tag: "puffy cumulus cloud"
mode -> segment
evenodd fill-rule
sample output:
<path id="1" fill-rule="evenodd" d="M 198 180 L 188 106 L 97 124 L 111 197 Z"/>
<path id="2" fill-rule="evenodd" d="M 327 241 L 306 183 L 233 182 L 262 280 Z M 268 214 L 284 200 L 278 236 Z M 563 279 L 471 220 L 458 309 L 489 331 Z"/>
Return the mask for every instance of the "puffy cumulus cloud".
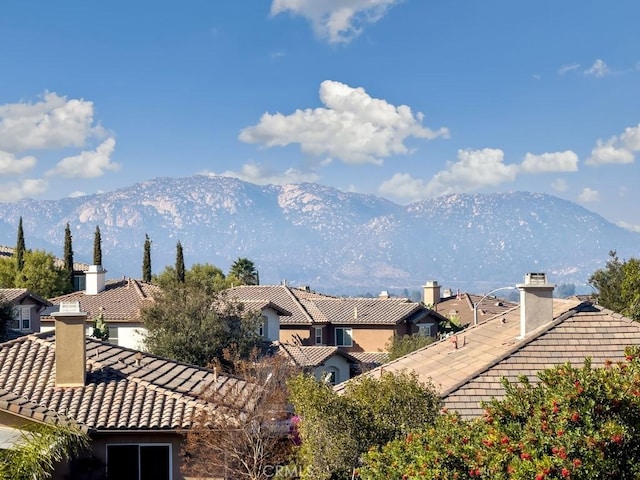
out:
<path id="1" fill-rule="evenodd" d="M 426 184 L 423 180 L 414 178 L 410 175 L 406 173 L 396 173 L 389 179 L 385 181 L 378 187 L 378 191 L 381 195 L 411 202 L 426 198 Z"/>
<path id="2" fill-rule="evenodd" d="M 290 168 L 282 172 L 277 172 L 259 164 L 250 163 L 242 166 L 241 171 L 228 171 L 218 174 L 211 172 L 202 172 L 202 174 L 214 176 L 215 175 L 237 178 L 244 181 L 260 185 L 266 185 L 270 184 L 281 185 L 292 183 L 314 182 L 318 180 L 319 175 L 312 171 L 307 172 L 294 168 Z"/>
<path id="3" fill-rule="evenodd" d="M 299 15 L 308 19 L 317 35 L 330 43 L 347 43 L 361 34 L 365 25 L 374 23 L 381 19 L 393 5 L 398 4 L 402 0 L 273 0 L 270 12 L 272 16 L 287 12 L 293 15 Z"/>
<path id="4" fill-rule="evenodd" d="M 13 154 L 6 152 L 0 150 L 0 175 L 17 174 L 21 174 L 33 168 L 36 163 L 36 158 L 32 156 L 27 156 L 22 158 L 18 158 Z"/>
<path id="5" fill-rule="evenodd" d="M 605 76 L 611 73 L 611 71 L 607 64 L 601 59 L 596 59 L 592 66 L 588 69 L 584 71 L 585 75 L 594 76 L 600 78 Z"/>
<path id="6" fill-rule="evenodd" d="M 555 191 L 560 192 L 564 192 L 568 190 L 568 185 L 566 181 L 564 179 L 558 178 L 552 182 L 551 186 Z"/>
<path id="7" fill-rule="evenodd" d="M 25 179 L 18 183 L 12 183 L 0 185 L 0 202 L 12 202 L 20 200 L 20 199 L 33 197 L 41 194 L 46 191 L 48 185 L 45 179 Z"/>
<path id="8" fill-rule="evenodd" d="M 409 106 L 403 105 L 395 106 L 382 99 L 373 98 L 362 88 L 353 88 L 340 82 L 325 80 L 320 87 L 320 99 L 326 108 L 297 110 L 291 115 L 265 113 L 257 125 L 243 129 L 239 136 L 240 140 L 247 143 L 257 143 L 269 147 L 299 144 L 303 152 L 316 156 L 324 155 L 336 158 L 351 164 L 381 164 L 383 158 L 399 154 L 405 154 L 409 152 L 403 141 L 411 137 L 430 140 L 439 137 L 448 138 L 448 131 L 445 127 L 435 131 L 422 125 L 423 115 L 419 113 L 414 114 Z"/>
<path id="9" fill-rule="evenodd" d="M 103 129 L 99 126 L 95 126 L 93 117 L 94 113 L 93 103 L 80 99 L 68 99 L 55 93 L 46 93 L 40 102 L 32 103 L 19 103 L 0 105 L 0 150 L 11 152 L 17 152 L 35 149 L 53 149 L 71 147 L 82 147 L 89 137 L 103 135 Z"/>
<path id="10" fill-rule="evenodd" d="M 120 165 L 110 161 L 115 147 L 115 138 L 108 138 L 93 151 L 83 151 L 78 155 L 65 158 L 59 162 L 54 169 L 48 171 L 46 175 L 59 175 L 68 178 L 95 178 L 103 175 L 108 170 L 115 171 L 119 169 Z"/>
<path id="11" fill-rule="evenodd" d="M 504 152 L 500 149 L 485 148 L 480 150 L 459 150 L 456 162 L 451 164 L 444 170 L 437 173 L 429 182 L 426 187 L 426 196 L 432 196 L 458 192 L 467 192 L 490 186 L 494 186 L 515 180 L 518 170 L 518 165 L 505 165 L 504 160 Z"/>
<path id="12" fill-rule="evenodd" d="M 640 124 L 634 127 L 627 127 L 623 133 L 619 136 L 612 136 L 608 141 L 597 140 L 596 145 L 593 149 L 590 157 L 586 160 L 586 164 L 595 166 L 605 164 L 626 164 L 633 163 L 635 159 L 634 153 L 640 151 Z"/>
<path id="13" fill-rule="evenodd" d="M 588 187 L 585 187 L 582 191 L 578 196 L 578 201 L 585 203 L 591 202 L 595 202 L 599 200 L 599 192 Z"/>
<path id="14" fill-rule="evenodd" d="M 524 160 L 521 165 L 522 171 L 526 173 L 570 172 L 578 170 L 578 156 L 572 151 L 568 150 L 563 152 L 545 153 L 538 155 L 527 153 Z"/>

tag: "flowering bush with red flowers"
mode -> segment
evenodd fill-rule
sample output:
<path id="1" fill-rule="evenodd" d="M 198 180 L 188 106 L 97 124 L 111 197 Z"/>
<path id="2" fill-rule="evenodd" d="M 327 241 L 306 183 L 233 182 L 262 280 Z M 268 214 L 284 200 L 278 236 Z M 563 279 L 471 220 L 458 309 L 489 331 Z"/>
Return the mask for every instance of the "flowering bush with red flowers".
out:
<path id="1" fill-rule="evenodd" d="M 582 368 L 562 365 L 539 373 L 540 382 L 534 385 L 524 376 L 516 384 L 503 381 L 506 397 L 483 404 L 484 416 L 467 422 L 456 414 L 444 412 L 433 424 L 400 440 L 391 441 L 383 447 L 369 450 L 358 473 L 363 480 L 404 479 L 536 479 L 613 479 L 620 480 L 640 478 L 640 348 L 628 347 L 625 351 L 626 361 L 615 363 L 608 362 L 603 368 L 593 368 L 588 359 Z"/>

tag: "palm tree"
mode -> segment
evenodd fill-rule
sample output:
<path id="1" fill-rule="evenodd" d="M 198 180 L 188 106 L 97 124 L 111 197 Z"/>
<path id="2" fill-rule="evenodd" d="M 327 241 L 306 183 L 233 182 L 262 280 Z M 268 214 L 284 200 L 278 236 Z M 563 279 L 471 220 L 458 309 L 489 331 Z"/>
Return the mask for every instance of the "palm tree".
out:
<path id="1" fill-rule="evenodd" d="M 41 480 L 50 479 L 56 465 L 61 462 L 68 461 L 79 455 L 89 447 L 89 436 L 78 427 L 71 425 L 57 425 L 29 424 L 22 429 L 22 439 L 10 449 L 0 450 L 0 478 L 16 480 Z"/>
<path id="2" fill-rule="evenodd" d="M 256 270 L 255 265 L 252 261 L 246 258 L 238 258 L 232 265 L 228 275 L 235 277 L 244 285 L 259 285 L 259 280 L 258 271 Z"/>

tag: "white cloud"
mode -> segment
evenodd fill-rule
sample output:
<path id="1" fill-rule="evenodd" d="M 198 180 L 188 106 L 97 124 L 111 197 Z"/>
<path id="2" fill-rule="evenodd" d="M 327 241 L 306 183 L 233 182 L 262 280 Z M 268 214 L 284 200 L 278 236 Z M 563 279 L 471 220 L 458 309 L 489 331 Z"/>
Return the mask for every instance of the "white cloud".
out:
<path id="1" fill-rule="evenodd" d="M 588 69 L 584 71 L 584 74 L 594 76 L 600 78 L 605 76 L 611 73 L 611 71 L 607 65 L 604 61 L 600 59 L 596 59 L 592 66 Z"/>
<path id="2" fill-rule="evenodd" d="M 552 182 L 551 186 L 555 191 L 560 192 L 564 192 L 568 190 L 568 185 L 566 181 L 564 179 L 558 178 Z"/>
<path id="3" fill-rule="evenodd" d="M 93 151 L 83 151 L 78 155 L 65 158 L 58 163 L 55 168 L 47 172 L 47 175 L 60 175 L 67 178 L 95 178 L 103 175 L 108 170 L 115 171 L 121 168 L 119 164 L 111 162 L 110 158 L 113 153 L 115 146 L 115 138 L 108 138 Z"/>
<path id="4" fill-rule="evenodd" d="M 17 152 L 35 149 L 51 149 L 71 147 L 82 147 L 89 136 L 101 136 L 104 132 L 101 126 L 93 126 L 93 103 L 80 99 L 68 99 L 55 93 L 46 93 L 38 103 L 19 103 L 0 105 L 0 149 L 9 152 Z"/>
<path id="5" fill-rule="evenodd" d="M 522 171 L 526 173 L 570 172 L 578 170 L 578 156 L 572 151 L 568 150 L 563 152 L 545 153 L 538 155 L 527 153 L 521 167 Z"/>
<path id="6" fill-rule="evenodd" d="M 620 221 L 615 224 L 620 227 L 628 230 L 634 232 L 640 232 L 640 225 L 634 224 L 629 223 L 624 221 Z"/>
<path id="7" fill-rule="evenodd" d="M 640 123 L 636 126 L 632 127 L 627 127 L 620 136 L 614 136 L 605 142 L 600 139 L 597 140 L 596 145 L 592 151 L 591 157 L 586 160 L 586 164 L 595 166 L 605 164 L 626 164 L 633 163 L 635 159 L 634 152 L 640 151 Z"/>
<path id="8" fill-rule="evenodd" d="M 68 196 L 70 198 L 75 198 L 82 197 L 87 195 L 86 192 L 78 191 L 73 191 L 75 192 L 71 192 Z"/>
<path id="9" fill-rule="evenodd" d="M 327 155 L 351 164 L 381 164 L 383 158 L 393 155 L 410 153 L 403 141 L 411 137 L 430 140 L 439 137 L 448 138 L 448 131 L 445 127 L 435 131 L 421 125 L 424 116 L 420 113 L 414 114 L 409 106 L 403 105 L 395 106 L 382 99 L 371 98 L 363 88 L 353 88 L 343 83 L 326 80 L 320 86 L 320 99 L 327 108 L 297 110 L 291 115 L 265 113 L 257 125 L 243 129 L 239 136 L 240 140 L 247 143 L 258 143 L 270 147 L 299 143 L 303 152 L 316 156 Z"/>
<path id="10" fill-rule="evenodd" d="M 412 178 L 409 174 L 403 173 L 395 173 L 391 178 L 385 181 L 378 187 L 378 191 L 381 195 L 409 201 L 415 201 L 424 199 L 426 196 L 427 185 L 423 180 Z"/>
<path id="11" fill-rule="evenodd" d="M 571 71 L 577 70 L 580 66 L 580 65 L 576 63 L 571 63 L 573 64 L 566 64 L 561 66 L 558 71 L 558 74 L 562 76 Z"/>
<path id="12" fill-rule="evenodd" d="M 594 202 L 599 200 L 599 192 L 588 187 L 585 187 L 579 195 L 578 197 L 578 201 L 586 203 L 590 202 Z"/>
<path id="13" fill-rule="evenodd" d="M 273 0 L 270 12 L 272 16 L 287 12 L 307 18 L 311 23 L 316 34 L 330 43 L 347 43 L 361 34 L 365 25 L 374 23 L 381 19 L 393 5 L 398 4 L 402 0 Z"/>
<path id="14" fill-rule="evenodd" d="M 40 195 L 46 191 L 48 185 L 45 179 L 26 179 L 19 183 L 13 183 L 0 185 L 0 202 L 13 202 L 21 199 Z"/>
<path id="15" fill-rule="evenodd" d="M 305 172 L 294 168 L 290 168 L 283 172 L 275 172 L 262 165 L 250 163 L 243 165 L 239 172 L 228 171 L 218 174 L 211 172 L 201 172 L 205 175 L 217 175 L 236 178 L 251 183 L 261 185 L 266 185 L 270 184 L 279 185 L 294 183 L 313 182 L 317 181 L 319 177 L 317 173 L 313 172 Z"/>
<path id="16" fill-rule="evenodd" d="M 33 168 L 36 163 L 36 158 L 32 156 L 28 156 L 21 158 L 16 158 L 14 154 L 6 152 L 0 150 L 0 175 L 13 174 L 21 174 Z"/>

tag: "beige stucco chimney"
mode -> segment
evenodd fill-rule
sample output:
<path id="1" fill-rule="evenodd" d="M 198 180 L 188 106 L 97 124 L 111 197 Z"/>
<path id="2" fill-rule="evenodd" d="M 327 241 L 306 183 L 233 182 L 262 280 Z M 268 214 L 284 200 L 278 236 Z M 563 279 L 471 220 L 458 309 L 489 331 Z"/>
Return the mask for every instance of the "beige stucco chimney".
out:
<path id="1" fill-rule="evenodd" d="M 440 286 L 437 281 L 427 281 L 423 288 L 423 303 L 426 305 L 431 305 L 435 309 L 437 304 L 440 302 Z"/>
<path id="2" fill-rule="evenodd" d="M 86 371 L 86 325 L 87 313 L 80 311 L 79 302 L 61 302 L 60 311 L 51 313 L 55 320 L 55 387 L 73 387 L 84 386 Z"/>
<path id="3" fill-rule="evenodd" d="M 101 265 L 90 265 L 88 270 L 85 273 L 86 284 L 85 291 L 85 295 L 96 295 L 101 292 L 105 290 L 105 276 L 107 272 Z"/>
<path id="4" fill-rule="evenodd" d="M 524 337 L 531 332 L 553 320 L 553 292 L 555 285 L 547 283 L 546 273 L 529 273 L 525 275 L 525 283 L 516 285 L 520 292 L 520 315 L 521 319 L 520 323 L 521 327 L 520 337 Z"/>

